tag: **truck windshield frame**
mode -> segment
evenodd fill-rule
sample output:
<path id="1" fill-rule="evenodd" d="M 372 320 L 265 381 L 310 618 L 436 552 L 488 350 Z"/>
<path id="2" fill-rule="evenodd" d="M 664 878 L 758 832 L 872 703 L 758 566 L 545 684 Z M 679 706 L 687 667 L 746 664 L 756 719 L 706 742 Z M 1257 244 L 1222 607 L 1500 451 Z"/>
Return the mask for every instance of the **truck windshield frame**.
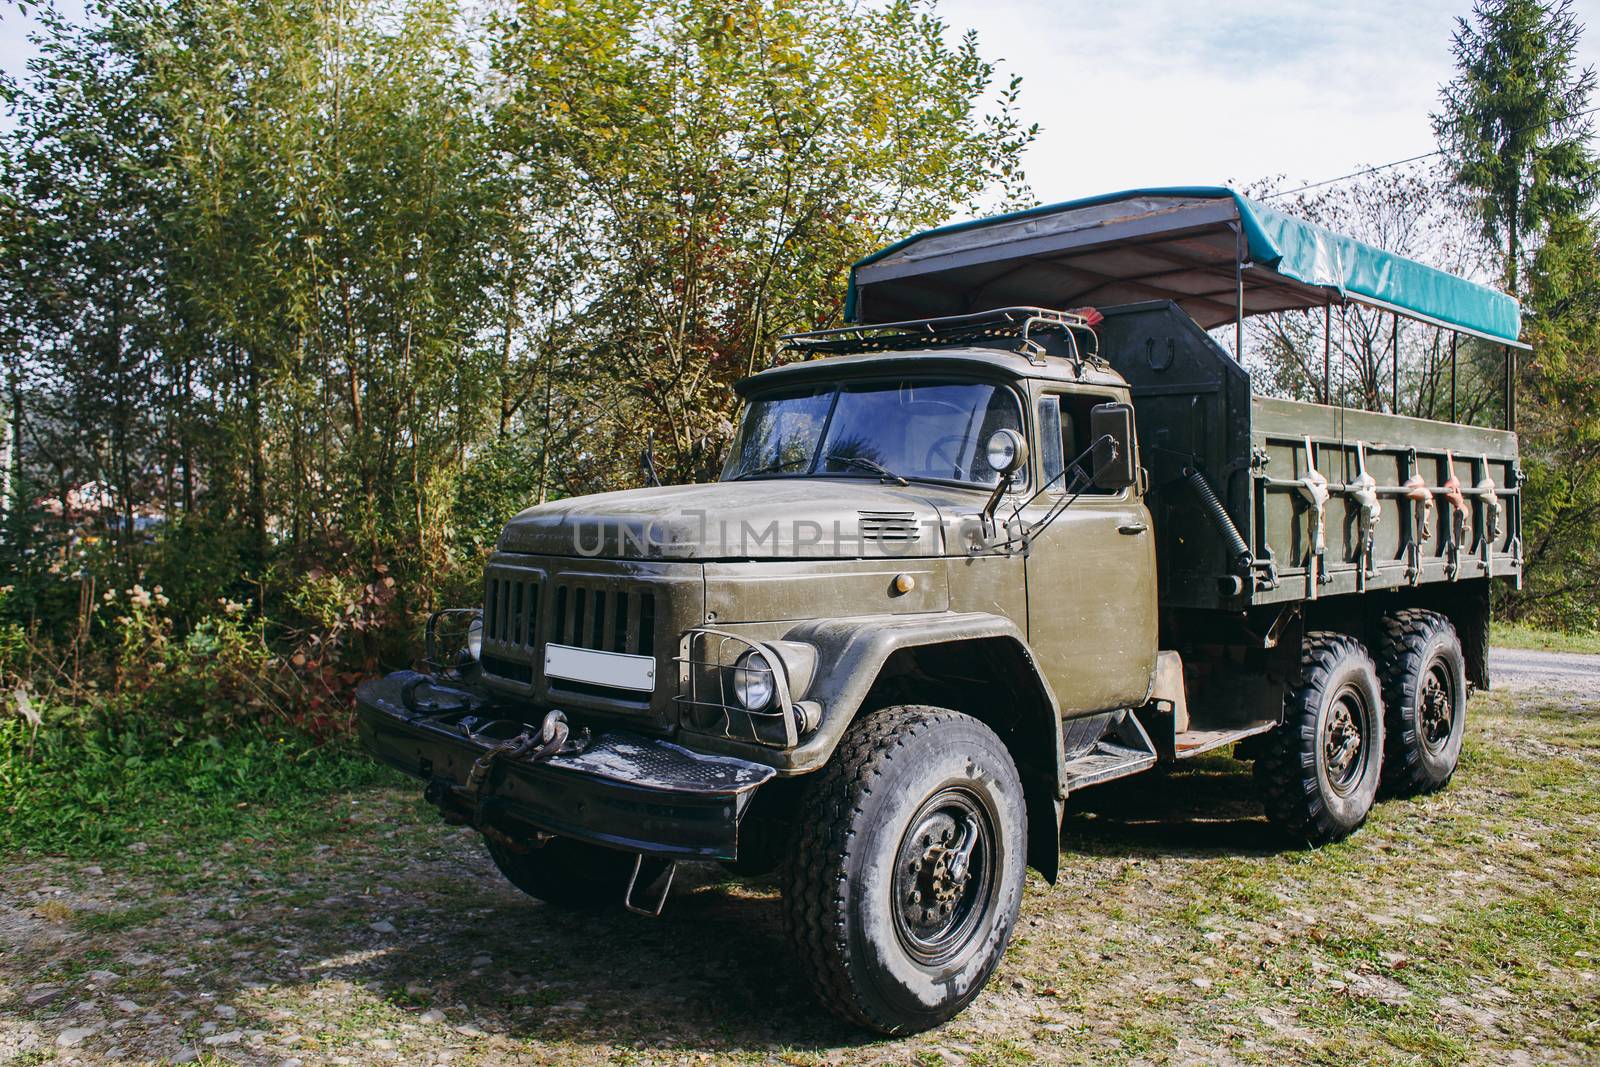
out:
<path id="1" fill-rule="evenodd" d="M 987 379 L 943 375 L 880 377 L 852 380 L 829 379 L 808 387 L 779 390 L 750 397 L 724 466 L 720 480 L 823 478 L 885 479 L 849 457 L 872 461 L 905 480 L 990 490 L 999 482 L 999 474 L 985 462 L 985 442 L 1000 427 L 1027 434 L 1022 397 L 1011 384 Z"/>

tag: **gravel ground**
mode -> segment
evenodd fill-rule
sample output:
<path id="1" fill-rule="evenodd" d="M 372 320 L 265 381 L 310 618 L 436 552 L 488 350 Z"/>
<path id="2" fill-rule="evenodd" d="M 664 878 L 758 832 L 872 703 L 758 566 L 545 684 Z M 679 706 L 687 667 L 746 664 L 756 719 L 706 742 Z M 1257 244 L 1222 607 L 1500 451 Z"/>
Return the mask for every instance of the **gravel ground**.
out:
<path id="1" fill-rule="evenodd" d="M 1491 683 L 1495 688 L 1518 693 L 1574 693 L 1600 696 L 1600 655 L 1494 648 L 1490 652 Z"/>
<path id="2" fill-rule="evenodd" d="M 1318 851 L 1284 850 L 1261 818 L 1247 768 L 1223 757 L 1085 792 L 1068 815 L 1061 880 L 1052 888 L 1033 876 L 1013 946 L 987 991 L 951 1025 L 908 1040 L 877 1041 L 830 1020 L 815 1007 L 779 930 L 779 901 L 769 882 L 730 879 L 717 866 L 688 869 L 660 921 L 623 914 L 570 915 L 522 897 L 496 874 L 472 833 L 442 826 L 405 783 L 327 798 L 339 829 L 310 838 L 247 840 L 201 850 L 158 832 L 94 859 L 13 857 L 0 875 L 0 1064 L 192 1062 L 290 1066 L 318 1064 L 883 1063 L 1600 1063 L 1600 871 L 1592 833 L 1600 814 L 1600 704 L 1590 683 L 1576 696 L 1533 689 L 1496 653 L 1505 691 L 1475 697 L 1463 771 L 1445 793 L 1386 801 L 1351 841 Z"/>

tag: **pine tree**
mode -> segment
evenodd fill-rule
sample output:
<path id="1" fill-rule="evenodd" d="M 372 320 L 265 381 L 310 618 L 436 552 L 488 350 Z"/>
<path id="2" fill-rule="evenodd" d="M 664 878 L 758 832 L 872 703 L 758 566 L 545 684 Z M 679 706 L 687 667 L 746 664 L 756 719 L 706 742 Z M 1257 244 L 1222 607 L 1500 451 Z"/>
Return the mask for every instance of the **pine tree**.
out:
<path id="1" fill-rule="evenodd" d="M 1442 110 L 1433 116 L 1435 131 L 1459 184 L 1472 195 L 1487 238 L 1503 250 L 1502 279 L 1507 290 L 1517 294 L 1530 238 L 1551 218 L 1578 213 L 1592 199 L 1600 170 L 1586 144 L 1593 126 L 1587 110 L 1596 79 L 1593 68 L 1577 68 L 1577 49 L 1584 28 L 1574 13 L 1572 0 L 1478 0 L 1471 21 L 1459 18 L 1452 48 L 1458 74 L 1441 91 Z"/>

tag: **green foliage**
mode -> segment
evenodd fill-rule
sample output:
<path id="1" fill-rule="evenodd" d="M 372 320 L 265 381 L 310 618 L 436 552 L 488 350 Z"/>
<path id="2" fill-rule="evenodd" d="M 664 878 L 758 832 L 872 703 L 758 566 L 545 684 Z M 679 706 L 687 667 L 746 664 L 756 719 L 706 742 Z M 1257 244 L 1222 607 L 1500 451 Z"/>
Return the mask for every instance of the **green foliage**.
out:
<path id="1" fill-rule="evenodd" d="M 1016 82 L 1001 92 L 992 114 L 977 107 L 995 77 L 970 34 L 951 47 L 932 5 L 901 0 L 879 7 L 828 0 L 587 0 L 558 4 L 524 0 L 501 26 L 493 63 L 511 91 L 497 121 L 512 156 L 534 173 L 554 161 L 566 208 L 582 218 L 592 300 L 572 313 L 567 342 L 614 371 L 618 402 L 612 415 L 635 447 L 617 453 L 628 476 L 646 428 L 656 433 L 658 466 L 668 482 L 713 477 L 732 431 L 732 382 L 765 364 L 778 334 L 839 318 L 848 264 L 887 239 L 939 222 L 993 190 L 1007 207 L 1027 200 L 1017 160 L 1035 133 L 1015 119 Z"/>
<path id="2" fill-rule="evenodd" d="M 1501 592 L 1501 606 L 1511 618 L 1544 626 L 1593 630 L 1600 615 L 1600 455 L 1600 384 L 1594 354 L 1600 347 L 1600 247 L 1591 213 L 1600 182 L 1600 164 L 1588 145 L 1593 125 L 1587 114 L 1597 79 L 1594 70 L 1576 65 L 1583 29 L 1569 0 L 1479 0 L 1471 23 L 1460 19 L 1454 41 L 1457 75 L 1444 89 L 1435 127 L 1457 184 L 1473 206 L 1487 238 L 1496 243 L 1504 286 L 1531 310 L 1527 337 L 1535 351 L 1521 359 L 1519 429 L 1527 481 L 1523 498 L 1526 589 Z"/>
<path id="3" fill-rule="evenodd" d="M 27 633 L 25 674 L 59 698 L 93 703 L 112 693 L 131 714 L 176 701 L 204 729 L 224 704 L 331 726 L 348 704 L 349 677 L 409 658 L 420 616 L 456 595 L 475 596 L 481 560 L 510 513 L 555 496 L 632 484 L 647 440 L 668 479 L 710 475 L 731 429 L 732 381 L 767 359 L 777 334 L 837 317 L 847 264 L 884 240 L 991 197 L 1006 205 L 1026 196 L 1017 160 L 1033 133 L 1015 121 L 1016 83 L 992 92 L 993 70 L 969 35 L 950 45 L 931 2 L 862 7 L 845 0 L 583 0 L 563 6 L 531 0 L 479 25 L 456 0 L 323 4 L 296 0 L 99 0 L 81 26 L 45 11 L 37 65 L 15 87 L 15 124 L 0 134 L 0 341 L 16 455 L 0 567 L 16 596 L 0 613 Z M 103 597 L 161 587 L 161 622 L 109 615 Z M 207 641 L 221 679 L 210 688 L 188 670 Z M 235 633 L 223 602 L 249 604 L 252 629 Z M 259 667 L 273 678 L 253 693 L 239 674 Z"/>
<path id="4" fill-rule="evenodd" d="M 1594 630 L 1600 623 L 1600 449 L 1600 273 L 1600 233 L 1592 220 L 1568 216 L 1552 219 L 1529 276 L 1534 350 L 1520 377 L 1527 398 L 1521 426 L 1526 469 L 1525 550 L 1529 566 L 1527 589 L 1508 603 L 1516 617 L 1547 625 Z"/>
<path id="5" fill-rule="evenodd" d="M 521 435 L 509 434 L 497 438 L 476 453 L 458 481 L 452 507 L 456 520 L 457 551 L 465 558 L 474 559 L 493 549 L 506 519 L 538 499 L 541 456 L 536 443 Z"/>
<path id="6" fill-rule="evenodd" d="M 1458 19 L 1452 47 L 1458 74 L 1442 91 L 1443 110 L 1434 116 L 1434 127 L 1461 187 L 1471 193 L 1486 236 L 1504 248 L 1503 275 L 1507 290 L 1516 294 L 1528 235 L 1537 233 L 1551 217 L 1576 213 L 1589 205 L 1600 171 L 1588 146 L 1592 122 L 1585 114 L 1596 79 L 1592 68 L 1577 69 L 1578 44 L 1583 31 L 1570 0 L 1477 0 L 1471 21 Z"/>
<path id="7" fill-rule="evenodd" d="M 37 733 L 18 720 L 0 719 L 0 854 L 27 851 L 95 855 L 120 850 L 135 841 L 167 840 L 184 847 L 254 835 L 292 833 L 297 825 L 317 820 L 326 794 L 389 780 L 389 773 L 369 759 L 341 745 L 316 745 L 295 734 L 245 730 L 226 737 L 168 739 L 154 732 L 107 720 L 76 726 L 55 722 Z"/>

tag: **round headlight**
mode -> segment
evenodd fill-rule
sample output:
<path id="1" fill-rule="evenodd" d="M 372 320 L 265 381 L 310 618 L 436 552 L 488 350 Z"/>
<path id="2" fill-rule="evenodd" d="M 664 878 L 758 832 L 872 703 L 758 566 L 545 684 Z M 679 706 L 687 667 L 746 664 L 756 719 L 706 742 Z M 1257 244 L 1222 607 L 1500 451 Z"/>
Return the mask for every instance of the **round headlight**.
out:
<path id="1" fill-rule="evenodd" d="M 470 623 L 467 633 L 466 648 L 472 660 L 477 661 L 481 659 L 483 630 L 483 621 L 480 615 Z"/>
<path id="2" fill-rule="evenodd" d="M 986 460 L 991 468 L 1003 475 L 1011 474 L 1020 468 L 1026 462 L 1027 456 L 1026 440 L 1017 431 L 1007 428 L 1001 428 L 991 435 L 986 444 Z"/>
<path id="3" fill-rule="evenodd" d="M 772 668 L 765 656 L 752 650 L 743 654 L 736 663 L 732 679 L 735 697 L 747 711 L 761 711 L 770 704 L 776 691 Z"/>

